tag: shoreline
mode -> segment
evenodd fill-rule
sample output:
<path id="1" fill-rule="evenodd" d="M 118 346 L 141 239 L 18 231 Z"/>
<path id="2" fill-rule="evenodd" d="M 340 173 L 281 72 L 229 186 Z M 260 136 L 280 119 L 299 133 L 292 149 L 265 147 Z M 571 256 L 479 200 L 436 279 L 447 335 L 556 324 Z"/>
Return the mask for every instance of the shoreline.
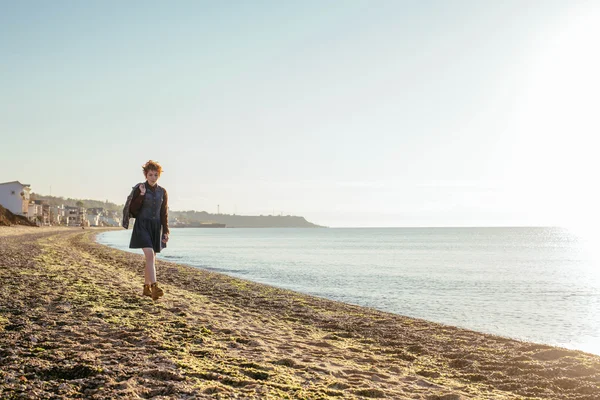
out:
<path id="1" fill-rule="evenodd" d="M 590 322 L 580 323 L 588 317 L 579 313 L 561 321 L 561 327 L 556 323 L 558 315 L 551 309 L 541 308 L 530 306 L 500 308 L 496 306 L 481 308 L 484 314 L 479 315 L 479 310 L 473 308 L 466 310 L 459 305 L 455 307 L 452 302 L 460 303 L 460 299 L 483 302 L 484 298 L 470 297 L 469 292 L 462 290 L 436 307 L 446 306 L 445 311 L 428 314 L 428 309 L 435 309 L 430 299 L 439 296 L 439 286 L 428 285 L 431 281 L 426 276 L 429 292 L 417 298 L 413 296 L 414 302 L 386 296 L 386 302 L 380 302 L 374 297 L 372 292 L 364 293 L 360 280 L 355 288 L 345 285 L 343 291 L 334 286 L 335 290 L 330 290 L 332 286 L 323 287 L 319 283 L 307 285 L 306 281 L 286 279 L 285 275 L 270 274 L 261 268 L 262 260 L 268 265 L 268 258 L 273 256 L 272 252 L 258 258 L 251 257 L 251 266 L 239 267 L 245 263 L 238 264 L 239 256 L 236 248 L 237 244 L 228 240 L 225 255 L 226 264 L 214 257 L 224 258 L 217 252 L 210 251 L 210 246 L 201 251 L 202 258 L 198 258 L 197 252 L 188 253 L 187 244 L 193 245 L 187 239 L 182 246 L 177 239 L 174 248 L 160 254 L 158 258 L 201 269 L 225 274 L 232 277 L 272 286 L 322 298 L 368 308 L 401 316 L 419 319 L 444 325 L 502 337 L 515 340 L 581 351 L 595 355 L 600 355 L 600 337 L 593 334 L 595 326 Z M 96 239 L 98 243 L 120 250 L 136 253 L 135 249 L 128 249 L 124 234 L 130 236 L 125 230 L 108 234 L 107 240 Z M 290 265 L 291 274 L 305 273 L 319 268 L 320 259 L 312 259 L 298 268 Z M 390 288 L 384 282 L 374 290 L 383 288 L 386 293 L 392 289 L 401 294 L 407 287 Z M 569 309 L 581 304 L 573 304 L 566 301 L 562 304 L 551 303 L 558 309 Z M 295 263 L 295 257 L 284 257 L 278 258 L 278 263 Z M 557 298 L 569 296 L 571 292 L 557 290 Z M 580 287 L 572 286 L 568 288 L 574 293 L 580 291 Z M 348 280 L 356 282 L 356 277 L 350 275 Z M 509 229 L 531 229 L 526 226 Z M 492 297 L 490 303 L 501 303 Z M 505 318 L 505 314 L 510 314 L 515 319 Z M 526 296 L 521 303 L 527 304 L 528 300 Z M 455 261 L 454 265 L 461 265 L 460 261 Z M 543 231 L 551 227 L 542 227 Z M 523 280 L 519 283 L 531 283 Z M 240 238 L 236 233 L 233 238 Z M 235 255 L 235 260 L 228 256 Z M 336 275 L 336 280 L 343 279 Z M 497 229 L 492 227 L 483 229 Z M 448 290 L 448 286 L 441 289 Z M 587 319 L 594 321 L 593 317 Z M 588 294 L 592 294 L 592 288 Z"/>
<path id="2" fill-rule="evenodd" d="M 546 398 L 589 400 L 600 397 L 600 356 L 579 351 L 525 342 L 416 319 L 293 292 L 157 259 L 158 280 L 165 289 L 165 297 L 156 302 L 141 296 L 143 260 L 140 256 L 96 243 L 94 235 L 106 229 L 4 227 L 0 229 L 0 277 L 6 289 L 0 293 L 0 366 L 0 395 L 68 398 L 85 396 L 90 398 L 166 396 L 170 398 L 375 398 L 455 399 L 480 398 L 493 399 Z"/>

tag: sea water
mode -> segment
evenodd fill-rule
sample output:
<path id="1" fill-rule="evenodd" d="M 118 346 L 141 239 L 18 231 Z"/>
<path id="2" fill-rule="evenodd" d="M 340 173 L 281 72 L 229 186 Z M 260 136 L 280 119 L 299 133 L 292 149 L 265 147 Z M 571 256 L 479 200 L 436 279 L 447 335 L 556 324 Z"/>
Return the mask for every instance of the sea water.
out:
<path id="1" fill-rule="evenodd" d="M 253 229 L 182 228 L 172 229 L 168 246 L 158 258 L 313 295 L 403 315 L 518 339 L 572 348 L 600 354 L 600 271 L 596 249 L 583 237 L 561 228 L 327 228 L 323 229 L 269 228 Z M 141 250 L 128 250 L 130 230 L 104 232 L 97 237 L 100 243 L 141 254 Z"/>

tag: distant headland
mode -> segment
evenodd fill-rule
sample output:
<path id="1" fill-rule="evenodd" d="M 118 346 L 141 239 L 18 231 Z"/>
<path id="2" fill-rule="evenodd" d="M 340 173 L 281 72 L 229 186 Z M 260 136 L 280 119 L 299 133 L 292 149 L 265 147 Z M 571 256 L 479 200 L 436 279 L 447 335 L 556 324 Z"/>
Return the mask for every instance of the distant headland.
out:
<path id="1" fill-rule="evenodd" d="M 304 217 L 287 215 L 287 216 L 266 215 L 252 216 L 229 214 L 213 214 L 202 211 L 201 212 L 193 211 L 169 211 L 169 218 L 171 227 L 225 227 L 248 228 L 284 227 L 305 228 L 321 228 L 323 227 L 307 221 Z"/>

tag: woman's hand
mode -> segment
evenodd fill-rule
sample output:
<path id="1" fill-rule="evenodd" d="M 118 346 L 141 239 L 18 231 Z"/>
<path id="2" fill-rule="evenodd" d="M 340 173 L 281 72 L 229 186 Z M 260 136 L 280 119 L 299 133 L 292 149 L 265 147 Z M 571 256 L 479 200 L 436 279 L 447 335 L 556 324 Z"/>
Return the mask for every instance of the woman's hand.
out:
<path id="1" fill-rule="evenodd" d="M 164 235 L 163 233 L 163 237 L 162 241 L 163 243 L 167 243 L 169 239 L 169 234 L 165 233 Z"/>
<path id="2" fill-rule="evenodd" d="M 140 195 L 145 195 L 146 190 L 145 183 L 142 183 L 138 185 L 138 187 L 140 190 Z"/>

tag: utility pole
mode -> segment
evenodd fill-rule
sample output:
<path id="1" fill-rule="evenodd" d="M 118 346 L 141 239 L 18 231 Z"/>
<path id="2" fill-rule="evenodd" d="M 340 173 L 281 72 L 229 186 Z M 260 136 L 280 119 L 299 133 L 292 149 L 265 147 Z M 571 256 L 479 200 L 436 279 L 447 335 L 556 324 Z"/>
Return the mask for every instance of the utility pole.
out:
<path id="1" fill-rule="evenodd" d="M 217 215 L 221 214 L 220 213 L 220 205 L 217 205 L 217 209 L 218 207 L 217 211 Z"/>

